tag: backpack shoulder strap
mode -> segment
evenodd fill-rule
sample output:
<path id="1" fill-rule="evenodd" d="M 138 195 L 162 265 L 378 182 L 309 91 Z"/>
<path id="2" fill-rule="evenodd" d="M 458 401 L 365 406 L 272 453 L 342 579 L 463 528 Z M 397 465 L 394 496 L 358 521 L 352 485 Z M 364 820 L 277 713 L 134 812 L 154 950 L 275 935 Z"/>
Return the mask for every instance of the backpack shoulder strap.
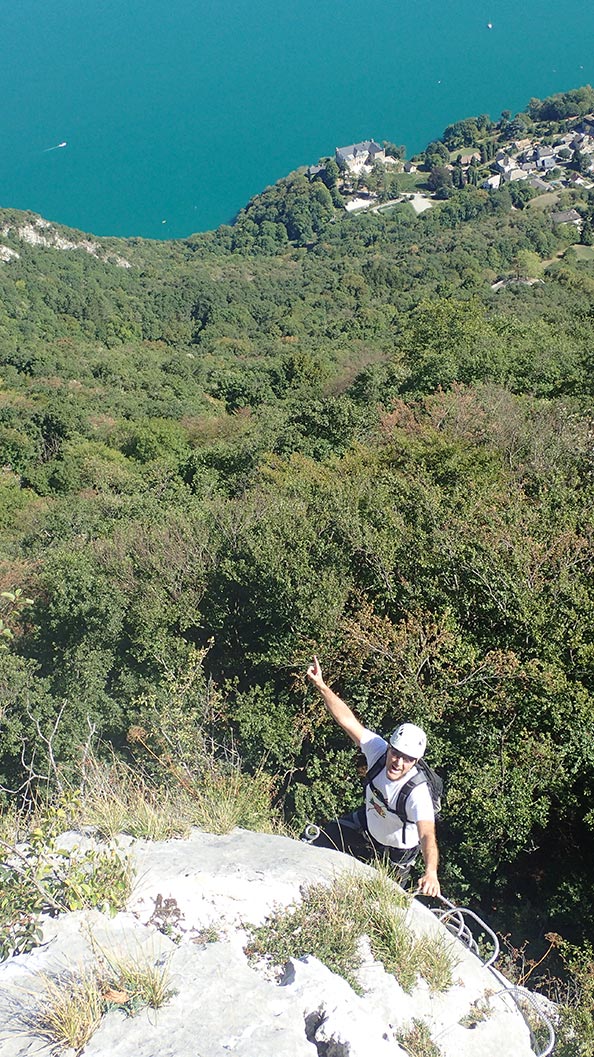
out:
<path id="1" fill-rule="evenodd" d="M 365 779 L 365 785 L 369 785 L 385 767 L 387 756 L 387 748 L 380 755 L 371 765 L 367 772 Z"/>
<path id="2" fill-rule="evenodd" d="M 406 833 L 406 826 L 412 824 L 407 815 L 407 805 L 409 797 L 414 788 L 422 784 L 427 784 L 427 776 L 420 770 L 408 780 L 400 790 L 395 804 L 394 811 L 401 821 L 403 825 L 403 840 Z"/>
<path id="3" fill-rule="evenodd" d="M 371 765 L 365 777 L 364 788 L 370 787 L 375 795 L 383 804 L 388 811 L 393 812 L 393 811 L 383 793 L 374 785 L 374 780 L 386 766 L 387 754 L 387 747 Z"/>
<path id="4" fill-rule="evenodd" d="M 408 799 L 413 789 L 422 784 L 427 783 L 427 778 L 423 772 L 420 770 L 409 779 L 400 790 L 393 810 L 394 810 L 405 826 L 408 821 L 406 810 Z"/>

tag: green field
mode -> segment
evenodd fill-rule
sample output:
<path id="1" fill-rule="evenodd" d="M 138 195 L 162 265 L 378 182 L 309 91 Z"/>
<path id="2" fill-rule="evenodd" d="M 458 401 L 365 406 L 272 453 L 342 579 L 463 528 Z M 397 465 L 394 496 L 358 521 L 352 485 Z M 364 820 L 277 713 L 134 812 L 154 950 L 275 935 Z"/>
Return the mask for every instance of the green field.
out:
<path id="1" fill-rule="evenodd" d="M 578 261 L 594 261 L 594 246 L 590 246 L 575 245 L 572 248 Z"/>
<path id="2" fill-rule="evenodd" d="M 398 173 L 397 179 L 397 183 L 400 193 L 412 193 L 418 190 L 426 188 L 426 181 L 428 173 Z"/>
<path id="3" fill-rule="evenodd" d="M 559 192 L 555 191 L 544 193 L 533 199 L 528 204 L 529 209 L 535 209 L 542 210 L 553 207 L 558 204 L 559 198 Z"/>

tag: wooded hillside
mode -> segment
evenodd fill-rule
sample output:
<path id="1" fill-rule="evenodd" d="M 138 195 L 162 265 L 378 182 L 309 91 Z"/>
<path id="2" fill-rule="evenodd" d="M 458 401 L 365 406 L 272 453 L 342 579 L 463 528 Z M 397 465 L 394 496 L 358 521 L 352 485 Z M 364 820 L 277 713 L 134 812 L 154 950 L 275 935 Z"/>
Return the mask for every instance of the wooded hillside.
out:
<path id="1" fill-rule="evenodd" d="M 429 731 L 429 760 L 445 775 L 447 795 L 441 834 L 446 885 L 463 900 L 478 898 L 501 922 L 592 939 L 594 641 L 592 399 L 594 372 L 594 256 L 572 248 L 577 229 L 554 224 L 546 208 L 514 208 L 512 193 L 466 186 L 418 217 L 407 203 L 381 214 L 346 216 L 318 186 L 297 173 L 270 190 L 230 227 L 177 242 L 96 239 L 103 255 L 26 243 L 18 232 L 31 216 L 0 210 L 3 244 L 18 255 L 0 265 L 0 582 L 5 651 L 0 653 L 1 785 L 17 791 L 34 754 L 34 773 L 47 773 L 48 740 L 58 766 L 76 771 L 90 728 L 125 755 L 130 727 L 173 738 L 213 738 L 225 760 L 231 744 L 247 770 L 262 767 L 276 777 L 276 795 L 292 828 L 358 804 L 361 793 L 352 752 L 305 684 L 302 673 L 315 650 L 328 676 L 368 726 L 386 732 L 402 718 L 421 723 Z M 572 200 L 592 211 L 592 194 L 582 189 Z"/>

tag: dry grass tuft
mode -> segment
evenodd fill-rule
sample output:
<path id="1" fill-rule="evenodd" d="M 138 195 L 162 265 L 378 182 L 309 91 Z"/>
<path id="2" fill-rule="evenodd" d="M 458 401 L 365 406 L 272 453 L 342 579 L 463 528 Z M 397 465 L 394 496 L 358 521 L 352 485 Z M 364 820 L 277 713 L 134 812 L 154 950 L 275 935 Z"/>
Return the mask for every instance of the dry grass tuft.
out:
<path id="1" fill-rule="evenodd" d="M 174 994 L 167 963 L 149 961 L 141 956 L 137 957 L 130 956 L 121 958 L 113 955 L 106 956 L 102 951 L 102 962 L 100 972 L 100 986 L 105 1000 L 121 1006 L 129 1013 L 145 1006 L 155 1009 L 161 1008 Z"/>
<path id="2" fill-rule="evenodd" d="M 228 833 L 236 827 L 270 833 L 278 831 L 271 806 L 274 780 L 261 770 L 250 776 L 236 767 L 227 771 L 213 770 L 204 774 L 196 791 L 193 816 L 195 825 L 211 833 L 220 834 Z"/>
<path id="3" fill-rule="evenodd" d="M 142 839 L 159 840 L 187 836 L 192 826 L 217 834 L 228 833 L 237 826 L 264 832 L 279 832 L 271 804 L 274 780 L 261 770 L 252 775 L 244 773 L 238 765 L 222 768 L 213 764 L 195 777 L 179 785 L 170 775 L 165 784 L 157 784 L 115 758 L 107 764 L 92 758 L 87 761 L 85 779 L 80 806 L 80 824 L 94 826 L 101 835 L 109 838 L 123 832 Z"/>
<path id="4" fill-rule="evenodd" d="M 45 1041 L 54 1046 L 73 1049 L 77 1054 L 83 1049 L 99 1025 L 103 1011 L 103 1000 L 97 977 L 92 973 L 85 973 L 79 976 L 71 974 L 57 978 L 42 975 L 44 994 L 35 1012 L 35 1025 L 37 1032 Z"/>
<path id="5" fill-rule="evenodd" d="M 87 762 L 80 806 L 81 824 L 93 826 L 101 836 L 109 839 L 120 833 L 127 833 L 140 839 L 159 840 L 187 836 L 192 826 L 191 804 L 187 795 L 153 783 L 123 762 L 114 758 L 108 764 L 91 757 Z"/>
<path id="6" fill-rule="evenodd" d="M 119 1009 L 123 1014 L 132 1016 L 144 1007 L 159 1008 L 175 993 L 171 987 L 168 965 L 148 961 L 141 956 L 120 958 L 100 952 L 98 962 L 79 974 L 69 973 L 54 978 L 42 973 L 43 994 L 31 1016 L 29 1025 L 44 1041 L 57 1048 L 74 1050 L 79 1055 L 99 1025 L 103 1014 L 112 1009 Z"/>

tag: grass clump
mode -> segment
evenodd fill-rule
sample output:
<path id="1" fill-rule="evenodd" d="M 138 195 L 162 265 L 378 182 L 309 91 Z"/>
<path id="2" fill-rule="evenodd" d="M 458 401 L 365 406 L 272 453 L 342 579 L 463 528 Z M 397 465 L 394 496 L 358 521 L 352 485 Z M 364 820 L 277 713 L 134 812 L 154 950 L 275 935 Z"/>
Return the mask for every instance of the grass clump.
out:
<path id="1" fill-rule="evenodd" d="M 276 967 L 282 967 L 289 959 L 314 955 L 332 971 L 344 977 L 357 993 L 363 993 L 357 973 L 362 963 L 361 938 L 367 935 L 373 954 L 407 991 L 412 990 L 419 975 L 425 978 L 432 990 L 445 990 L 451 985 L 454 962 L 451 949 L 441 936 L 416 938 L 406 924 L 405 910 L 410 900 L 395 884 L 387 870 L 381 868 L 369 875 L 342 874 L 330 885 L 314 884 L 304 890 L 301 903 L 271 915 L 262 926 L 253 928 L 246 951 L 252 959 L 263 958 Z"/>
<path id="2" fill-rule="evenodd" d="M 251 959 L 265 958 L 275 966 L 282 967 L 291 957 L 298 958 L 313 954 L 332 971 L 344 977 L 358 994 L 362 991 L 355 974 L 362 960 L 358 948 L 359 932 L 357 926 L 357 915 L 343 904 L 349 885 L 343 878 L 329 887 L 318 883 L 307 888 L 300 904 L 274 914 L 261 926 L 252 930 L 251 938 L 245 950 Z"/>
<path id="3" fill-rule="evenodd" d="M 87 760 L 80 807 L 80 823 L 94 827 L 100 835 L 109 839 L 121 833 L 126 833 L 136 838 L 156 841 L 187 836 L 192 826 L 192 802 L 187 794 L 150 780 L 120 760 L 114 758 L 107 764 L 92 757 Z"/>
<path id="4" fill-rule="evenodd" d="M 131 1015 L 146 1006 L 157 1009 L 164 1005 L 175 993 L 170 984 L 170 977 L 167 965 L 133 958 L 118 959 L 112 955 L 108 957 L 104 955 L 100 972 L 100 985 L 104 1001 L 110 1008 L 117 1007 Z"/>
<path id="5" fill-rule="evenodd" d="M 192 942 L 198 945 L 206 945 L 218 942 L 222 937 L 222 933 L 212 924 L 195 931 L 192 937 Z"/>
<path id="6" fill-rule="evenodd" d="M 54 1046 L 73 1049 L 78 1055 L 99 1025 L 104 1009 L 104 1002 L 96 975 L 92 972 L 78 976 L 71 974 L 56 979 L 43 975 L 44 993 L 34 1016 L 36 1031 L 45 1041 Z"/>
<path id="7" fill-rule="evenodd" d="M 410 1057 L 442 1057 L 442 1052 L 437 1045 L 433 1042 L 428 1025 L 422 1020 L 415 1018 L 412 1022 L 411 1026 L 407 1031 L 398 1033 L 397 1038 L 398 1042 Z"/>
<path id="8" fill-rule="evenodd" d="M 437 933 L 432 936 L 427 936 L 419 940 L 417 944 L 417 957 L 420 975 L 424 978 L 433 992 L 445 992 L 453 985 L 453 970 L 458 963 L 459 959 L 450 940 L 444 935 Z"/>
<path id="9" fill-rule="evenodd" d="M 109 838 L 123 832 L 148 840 L 167 840 L 173 837 L 186 837 L 193 825 L 209 833 L 229 833 L 237 827 L 268 833 L 276 832 L 272 802 L 274 779 L 260 771 L 253 775 L 244 774 L 239 767 L 213 764 L 199 775 L 179 785 L 172 775 L 159 785 L 120 761 L 113 760 L 109 765 L 94 763 L 92 780 L 88 780 L 82 795 L 80 810 L 80 822 L 96 829 L 99 834 Z"/>
<path id="10" fill-rule="evenodd" d="M 211 833 L 218 834 L 228 833 L 236 827 L 263 832 L 276 832 L 278 828 L 275 824 L 271 804 L 274 780 L 262 771 L 258 771 L 253 775 L 246 774 L 237 767 L 227 770 L 212 770 L 204 773 L 196 790 L 193 815 L 195 825 Z"/>
<path id="11" fill-rule="evenodd" d="M 409 904 L 410 898 L 399 894 L 387 869 L 379 866 L 374 875 L 360 879 L 358 886 L 363 931 L 368 935 L 373 955 L 384 965 L 385 969 L 396 977 L 404 990 L 411 991 L 419 974 L 425 979 L 432 991 L 440 992 L 448 989 L 452 984 L 452 972 L 456 961 L 451 942 L 439 933 L 418 938 L 413 935 L 406 923 L 403 911 Z"/>
<path id="12" fill-rule="evenodd" d="M 168 966 L 134 958 L 120 959 L 102 952 L 93 967 L 78 975 L 70 973 L 54 978 L 42 975 L 43 994 L 31 1018 L 31 1025 L 40 1037 L 54 1047 L 71 1049 L 80 1054 L 99 1025 L 103 1014 L 118 1008 L 124 1015 L 133 1016 L 145 1007 L 159 1008 L 175 993 L 170 985 Z"/>
<path id="13" fill-rule="evenodd" d="M 79 815 L 79 824 L 91 826 L 107 839 L 123 832 L 140 839 L 161 840 L 187 836 L 193 826 L 215 834 L 227 833 L 236 827 L 266 832 L 277 832 L 272 806 L 273 779 L 261 770 L 252 775 L 243 772 L 238 763 L 226 765 L 213 760 L 194 773 L 182 772 L 165 759 L 161 781 L 114 758 L 108 764 L 91 757 L 87 761 Z M 136 730 L 135 737 L 137 742 L 145 732 Z"/>

